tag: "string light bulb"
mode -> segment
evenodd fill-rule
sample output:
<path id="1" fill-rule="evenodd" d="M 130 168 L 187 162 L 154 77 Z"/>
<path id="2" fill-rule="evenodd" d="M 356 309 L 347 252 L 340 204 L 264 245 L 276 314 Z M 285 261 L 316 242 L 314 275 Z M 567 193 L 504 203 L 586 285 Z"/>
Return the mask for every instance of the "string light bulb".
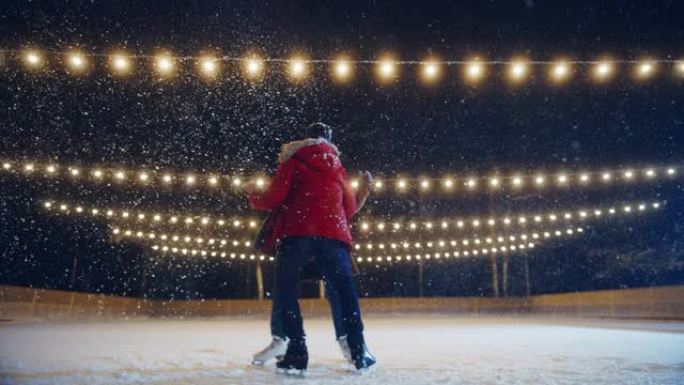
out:
<path id="1" fill-rule="evenodd" d="M 294 80 L 301 80 L 306 76 L 307 72 L 307 63 L 303 58 L 299 57 L 295 57 L 289 60 L 288 70 L 290 77 Z"/>
<path id="2" fill-rule="evenodd" d="M 26 66 L 32 69 L 38 69 L 44 65 L 44 60 L 42 55 L 39 51 L 35 50 L 27 50 L 22 54 L 22 58 Z"/>
<path id="3" fill-rule="evenodd" d="M 155 68 L 158 74 L 163 77 L 168 77 L 173 73 L 175 65 L 173 58 L 170 54 L 166 53 L 161 53 L 163 54 L 158 54 L 155 58 Z"/>
<path id="4" fill-rule="evenodd" d="M 339 57 L 335 62 L 333 68 L 333 74 L 335 78 L 339 81 L 346 81 L 350 79 L 352 75 L 352 66 L 349 60 L 345 57 Z"/>
<path id="5" fill-rule="evenodd" d="M 433 83 L 439 78 L 440 72 L 440 67 L 436 60 L 425 60 L 427 61 L 422 62 L 421 67 L 422 76 L 424 81 L 428 83 Z"/>
<path id="6" fill-rule="evenodd" d="M 386 82 L 392 79 L 396 76 L 397 66 L 396 62 L 390 58 L 382 58 L 377 64 L 377 72 L 379 77 L 382 81 Z"/>
<path id="7" fill-rule="evenodd" d="M 606 60 L 602 60 L 595 64 L 594 73 L 595 78 L 600 81 L 604 81 L 608 79 L 612 75 L 613 71 L 613 65 L 610 61 Z"/>
<path id="8" fill-rule="evenodd" d="M 529 70 L 527 61 L 522 60 L 514 60 L 510 66 L 509 73 L 509 77 L 513 83 L 518 83 L 524 80 L 528 74 Z"/>
<path id="9" fill-rule="evenodd" d="M 88 64 L 87 59 L 84 54 L 78 51 L 72 51 L 67 54 L 66 63 L 68 67 L 70 72 L 77 74 L 85 72 Z"/>
<path id="10" fill-rule="evenodd" d="M 198 63 L 199 68 L 200 72 L 205 78 L 212 79 L 218 77 L 219 67 L 219 61 L 216 57 L 209 55 L 201 57 Z"/>
<path id="11" fill-rule="evenodd" d="M 559 83 L 566 81 L 570 75 L 570 65 L 565 61 L 557 61 L 551 68 L 550 77 L 554 82 Z"/>
<path id="12" fill-rule="evenodd" d="M 263 60 L 259 57 L 255 55 L 250 55 L 243 61 L 244 67 L 244 71 L 247 77 L 251 79 L 255 79 L 260 77 L 263 73 L 264 68 L 264 64 Z"/>
<path id="13" fill-rule="evenodd" d="M 467 63 L 465 67 L 465 77 L 467 81 L 471 83 L 475 83 L 481 80 L 484 76 L 485 72 L 485 68 L 483 63 L 478 59 L 476 58 Z"/>
<path id="14" fill-rule="evenodd" d="M 129 73 L 131 69 L 131 63 L 128 55 L 121 53 L 115 53 L 110 56 L 110 64 L 111 68 L 116 75 L 124 75 Z"/>
<path id="15" fill-rule="evenodd" d="M 654 62 L 652 61 L 641 61 L 636 67 L 636 76 L 641 79 L 643 79 L 651 77 L 655 72 L 656 67 Z"/>

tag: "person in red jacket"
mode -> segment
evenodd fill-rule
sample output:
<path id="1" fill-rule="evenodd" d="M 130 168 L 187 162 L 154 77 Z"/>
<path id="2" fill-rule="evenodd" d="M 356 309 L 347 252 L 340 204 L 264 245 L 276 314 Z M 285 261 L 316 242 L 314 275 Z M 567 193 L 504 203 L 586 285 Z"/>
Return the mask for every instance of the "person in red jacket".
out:
<path id="1" fill-rule="evenodd" d="M 342 317 L 353 362 L 357 370 L 363 370 L 375 364 L 376 360 L 368 351 L 364 339 L 358 296 L 352 277 L 352 263 L 350 255 L 352 247 L 352 238 L 349 221 L 357 211 L 357 202 L 346 171 L 342 165 L 337 148 L 331 143 L 332 129 L 327 125 L 316 123 L 306 128 L 305 139 L 285 144 L 279 158 L 279 165 L 271 183 L 266 191 L 261 193 L 252 185 L 245 186 L 250 205 L 253 209 L 276 213 L 271 230 L 264 241 L 264 247 L 274 247 L 276 251 L 276 300 L 279 304 L 277 312 L 289 342 L 284 358 L 276 364 L 278 368 L 289 373 L 304 373 L 308 364 L 308 356 L 298 299 L 298 290 L 301 271 L 308 262 L 313 261 L 326 282 L 339 298 Z"/>

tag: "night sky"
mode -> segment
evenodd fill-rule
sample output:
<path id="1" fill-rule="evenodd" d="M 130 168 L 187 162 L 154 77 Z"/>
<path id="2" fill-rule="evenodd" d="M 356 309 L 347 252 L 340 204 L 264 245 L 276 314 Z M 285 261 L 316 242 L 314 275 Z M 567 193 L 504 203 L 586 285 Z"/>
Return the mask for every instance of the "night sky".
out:
<path id="1" fill-rule="evenodd" d="M 438 86 L 427 87 L 418 81 L 415 67 L 401 65 L 399 81 L 390 86 L 378 85 L 371 66 L 359 66 L 354 81 L 342 86 L 329 81 L 326 66 L 317 65 L 304 83 L 292 85 L 277 64 L 269 63 L 266 77 L 258 84 L 245 82 L 235 64 L 225 64 L 219 81 L 209 83 L 197 77 L 193 62 L 184 63 L 173 81 L 157 82 L 147 61 L 140 59 L 133 74 L 123 80 L 110 75 L 101 57 L 87 77 L 70 77 L 52 54 L 47 71 L 36 74 L 25 71 L 13 52 L 0 55 L 0 158 L 184 170 L 225 172 L 274 170 L 279 146 L 313 120 L 332 124 L 345 163 L 351 170 L 368 169 L 379 175 L 459 175 L 638 167 L 682 163 L 684 139 L 684 80 L 663 66 L 655 79 L 640 83 L 630 77 L 630 68 L 622 66 L 614 79 L 606 84 L 593 83 L 582 68 L 565 86 L 550 85 L 541 66 L 524 85 L 513 87 L 500 75 L 504 68 L 494 66 L 481 86 L 465 86 L 458 67 L 450 67 Z M 30 44 L 58 52 L 76 46 L 87 52 L 107 53 L 123 46 L 131 53 L 150 54 L 165 48 L 179 55 L 196 55 L 207 48 L 231 57 L 255 50 L 269 57 L 287 57 L 298 50 L 313 58 L 331 58 L 343 50 L 358 59 L 373 59 L 387 51 L 404 60 L 418 60 L 430 54 L 456 60 L 472 57 L 507 60 L 518 54 L 543 61 L 562 56 L 590 61 L 604 55 L 625 59 L 684 57 L 684 4 L 675 1 L 611 2 L 577 1 L 507 1 L 440 2 L 168 1 L 107 1 L 4 1 L 0 6 L 0 47 L 15 50 Z M 255 297 L 254 264 L 199 257 L 158 255 L 133 243 L 111 243 L 107 221 L 50 215 L 40 208 L 40 199 L 51 198 L 89 204 L 254 216 L 242 198 L 233 194 L 183 189 L 170 190 L 86 184 L 0 174 L 0 284 L 167 298 Z M 580 238 L 562 240 L 511 258 L 509 295 L 523 295 L 523 259 L 529 258 L 533 294 L 684 283 L 684 243 L 682 185 L 680 180 L 654 183 L 617 184 L 613 187 L 519 193 L 432 195 L 375 195 L 360 216 L 440 218 L 444 216 L 497 215 L 656 199 L 668 202 L 664 210 L 654 214 L 596 223 Z M 489 257 L 424 263 L 423 295 L 493 295 Z M 362 296 L 418 296 L 418 263 L 364 264 L 358 279 Z M 74 256 L 77 261 L 75 285 L 71 286 Z M 265 266 L 266 284 L 270 287 L 271 266 Z M 315 293 L 314 284 L 304 284 L 306 295 Z"/>

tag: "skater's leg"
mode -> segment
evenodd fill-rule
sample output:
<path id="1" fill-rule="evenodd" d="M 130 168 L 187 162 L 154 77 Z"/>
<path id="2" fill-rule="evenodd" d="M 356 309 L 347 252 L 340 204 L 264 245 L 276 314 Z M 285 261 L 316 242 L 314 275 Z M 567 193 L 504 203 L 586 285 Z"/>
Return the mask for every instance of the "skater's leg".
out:
<path id="1" fill-rule="evenodd" d="M 304 337 L 303 325 L 298 300 L 300 275 L 302 268 L 311 254 L 308 239 L 307 237 L 288 237 L 281 241 L 278 247 L 278 252 L 276 270 L 276 285 L 277 289 L 275 295 L 276 301 L 278 305 L 276 311 L 284 333 L 289 339 L 300 338 Z"/>
<path id="2" fill-rule="evenodd" d="M 272 340 L 265 348 L 253 355 L 252 364 L 260 366 L 265 364 L 272 359 L 279 359 L 284 356 L 288 345 L 286 336 L 283 330 L 280 318 L 279 303 L 276 296 L 277 290 L 277 286 L 275 276 L 274 281 L 272 300 L 272 307 L 271 312 L 270 325 Z"/>
<path id="3" fill-rule="evenodd" d="M 342 313 L 339 295 L 335 290 L 328 282 L 324 280 L 326 297 L 329 303 L 331 311 L 331 316 L 332 318 L 336 336 L 336 339 L 340 340 L 339 339 L 346 336 L 347 334 L 342 317 Z"/>
<path id="4" fill-rule="evenodd" d="M 285 334 L 289 339 L 287 350 L 283 359 L 276 364 L 279 371 L 295 374 L 302 373 L 306 370 L 308 363 L 308 355 L 300 310 L 298 301 L 299 289 L 299 281 L 302 268 L 311 257 L 310 237 L 291 237 L 283 239 L 278 248 L 278 260 L 276 268 L 278 315 L 282 323 Z"/>
<path id="5" fill-rule="evenodd" d="M 271 311 L 270 324 L 271 334 L 273 337 L 277 337 L 283 339 L 287 338 L 284 331 L 282 322 L 280 316 L 279 304 L 277 293 L 278 292 L 276 278 L 274 275 L 274 283 L 272 295 L 272 307 Z"/>
<path id="6" fill-rule="evenodd" d="M 347 334 L 350 342 L 355 341 L 363 342 L 363 326 L 357 293 L 353 281 L 350 259 L 346 247 L 343 243 L 337 241 L 326 239 L 320 239 L 316 244 L 316 263 L 325 280 L 338 297 L 339 300 L 342 323 Z"/>

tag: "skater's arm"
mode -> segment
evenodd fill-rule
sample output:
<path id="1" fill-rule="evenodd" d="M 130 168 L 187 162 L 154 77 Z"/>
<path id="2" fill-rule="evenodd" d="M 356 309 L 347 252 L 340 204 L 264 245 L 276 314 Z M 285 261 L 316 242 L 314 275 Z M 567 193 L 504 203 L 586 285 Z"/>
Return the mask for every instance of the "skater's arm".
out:
<path id="1" fill-rule="evenodd" d="M 355 214 L 361 210 L 365 204 L 370 194 L 372 183 L 373 185 L 373 179 L 372 174 L 368 171 L 364 171 L 364 172 L 361 178 L 361 182 L 358 190 L 355 196 L 356 204 L 357 208 Z"/>
<path id="2" fill-rule="evenodd" d="M 268 188 L 262 193 L 255 190 L 247 191 L 249 203 L 253 209 L 263 211 L 270 211 L 282 205 L 289 193 L 292 181 L 294 170 L 294 165 L 293 161 L 287 161 L 280 164 Z"/>
<path id="3" fill-rule="evenodd" d="M 347 220 L 350 220 L 355 214 L 358 211 L 357 206 L 357 201 L 356 196 L 352 187 L 349 181 L 346 171 L 343 171 L 342 177 L 343 199 L 343 205 L 345 213 Z"/>

